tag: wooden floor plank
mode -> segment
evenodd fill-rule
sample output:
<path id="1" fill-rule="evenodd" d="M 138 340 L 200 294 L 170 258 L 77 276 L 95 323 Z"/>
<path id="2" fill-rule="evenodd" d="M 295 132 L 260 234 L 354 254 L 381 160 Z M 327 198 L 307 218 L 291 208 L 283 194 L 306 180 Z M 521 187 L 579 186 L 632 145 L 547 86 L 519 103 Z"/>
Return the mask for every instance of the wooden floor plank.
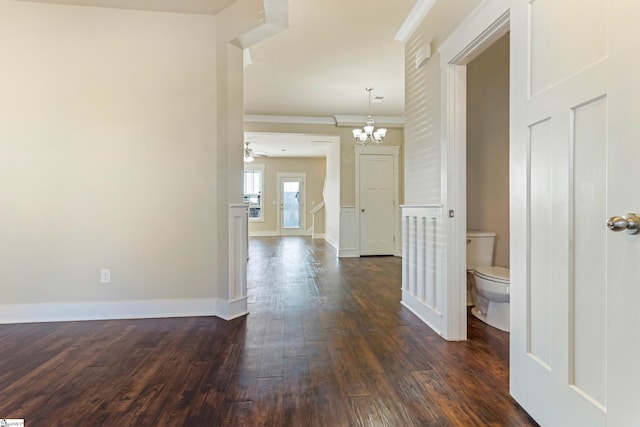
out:
<path id="1" fill-rule="evenodd" d="M 509 335 L 468 317 L 468 341 L 451 343 L 443 340 L 401 305 L 401 259 L 394 257 L 336 258 L 336 251 L 325 242 L 304 237 L 251 238 L 248 272 L 249 316 L 229 322 L 212 317 L 47 323 L 0 326 L 0 418 L 25 418 L 28 426 L 68 425 L 93 427 L 102 425 L 173 426 L 536 426 L 508 395 L 508 359 Z"/>

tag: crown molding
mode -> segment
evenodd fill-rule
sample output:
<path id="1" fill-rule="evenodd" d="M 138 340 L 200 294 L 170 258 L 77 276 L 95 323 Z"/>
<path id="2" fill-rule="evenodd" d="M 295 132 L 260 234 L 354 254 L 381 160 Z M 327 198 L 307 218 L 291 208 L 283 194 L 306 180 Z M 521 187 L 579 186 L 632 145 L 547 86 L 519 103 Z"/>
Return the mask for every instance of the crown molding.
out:
<path id="1" fill-rule="evenodd" d="M 336 122 L 334 118 L 328 117 L 297 116 L 263 115 L 246 114 L 244 117 L 244 122 L 273 123 L 300 124 L 313 124 L 330 125 L 335 126 Z"/>
<path id="2" fill-rule="evenodd" d="M 369 116 L 359 115 L 334 115 L 335 119 L 336 125 L 340 127 L 353 126 L 362 126 L 367 120 Z M 404 128 L 404 116 L 372 116 L 375 122 L 376 126 L 380 127 L 397 128 Z"/>
<path id="3" fill-rule="evenodd" d="M 367 120 L 369 116 L 363 115 L 336 115 L 332 118 L 328 117 L 298 116 L 262 115 L 245 114 L 244 118 L 244 122 L 265 123 L 294 124 L 329 125 L 341 127 L 352 126 L 362 126 Z M 404 128 L 404 116 L 372 116 L 377 126 L 384 126 L 390 128 Z"/>
<path id="4" fill-rule="evenodd" d="M 245 49 L 282 31 L 289 27 L 289 0 L 262 0 L 263 11 L 263 16 L 260 20 L 260 25 L 245 33 L 239 36 L 237 40 L 241 48 Z"/>
<path id="5" fill-rule="evenodd" d="M 417 0 L 413 8 L 394 37 L 394 40 L 399 41 L 406 44 L 417 29 L 427 16 L 437 0 Z"/>

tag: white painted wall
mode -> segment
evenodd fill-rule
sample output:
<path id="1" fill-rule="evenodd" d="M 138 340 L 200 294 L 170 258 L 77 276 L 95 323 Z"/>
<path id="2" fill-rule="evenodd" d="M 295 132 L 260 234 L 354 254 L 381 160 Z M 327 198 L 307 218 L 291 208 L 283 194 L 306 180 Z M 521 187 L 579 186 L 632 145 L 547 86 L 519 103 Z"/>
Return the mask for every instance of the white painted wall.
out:
<path id="1" fill-rule="evenodd" d="M 438 204 L 442 202 L 441 187 L 441 95 L 440 56 L 437 49 L 447 37 L 480 2 L 480 0 L 437 1 L 426 18 L 410 38 L 405 47 L 405 120 L 404 171 L 405 185 L 404 204 L 409 205 Z M 424 66 L 416 68 L 415 57 L 418 50 L 427 42 L 431 42 L 433 54 Z"/>

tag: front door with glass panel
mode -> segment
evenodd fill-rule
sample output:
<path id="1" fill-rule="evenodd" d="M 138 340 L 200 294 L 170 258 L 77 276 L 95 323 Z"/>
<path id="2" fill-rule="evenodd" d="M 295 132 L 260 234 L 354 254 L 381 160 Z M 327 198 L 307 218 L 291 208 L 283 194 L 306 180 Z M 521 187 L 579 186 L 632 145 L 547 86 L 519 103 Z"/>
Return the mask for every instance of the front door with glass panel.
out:
<path id="1" fill-rule="evenodd" d="M 279 205 L 280 211 L 279 219 L 280 229 L 280 234 L 284 235 L 303 234 L 305 222 L 304 209 L 304 176 L 279 176 Z"/>

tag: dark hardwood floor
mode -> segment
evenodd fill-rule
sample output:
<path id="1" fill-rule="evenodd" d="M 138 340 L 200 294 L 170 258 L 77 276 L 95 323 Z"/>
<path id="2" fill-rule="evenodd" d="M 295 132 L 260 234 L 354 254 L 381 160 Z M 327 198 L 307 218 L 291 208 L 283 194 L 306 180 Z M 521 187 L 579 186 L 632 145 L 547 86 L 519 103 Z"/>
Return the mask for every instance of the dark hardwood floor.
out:
<path id="1" fill-rule="evenodd" d="M 443 340 L 400 305 L 401 259 L 392 257 L 336 258 L 335 250 L 324 242 L 301 237 L 252 239 L 250 245 L 249 280 L 250 316 L 229 322 L 211 317 L 0 325 L 0 418 L 25 418 L 27 426 L 451 426 L 536 426 L 508 395 L 508 335 L 469 317 L 469 341 L 450 343 Z"/>

